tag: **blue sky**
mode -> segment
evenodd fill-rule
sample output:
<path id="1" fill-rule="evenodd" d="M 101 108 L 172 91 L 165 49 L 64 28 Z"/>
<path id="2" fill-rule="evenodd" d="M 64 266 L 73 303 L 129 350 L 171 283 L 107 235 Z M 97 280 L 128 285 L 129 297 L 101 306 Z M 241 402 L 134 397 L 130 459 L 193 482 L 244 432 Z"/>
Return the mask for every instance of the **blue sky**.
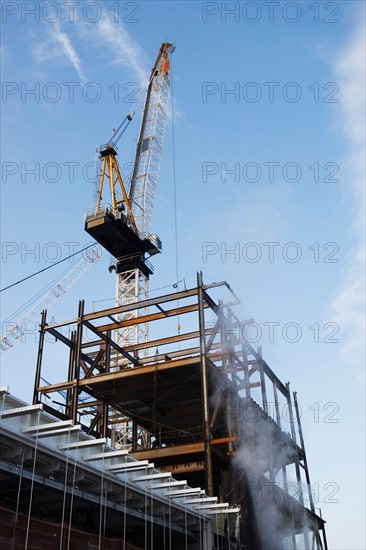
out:
<path id="1" fill-rule="evenodd" d="M 227 279 L 242 301 L 235 314 L 244 319 L 254 317 L 263 334 L 259 341 L 266 359 L 283 381 L 289 381 L 299 394 L 312 484 L 319 488 L 318 504 L 327 522 L 329 548 L 347 550 L 366 548 L 363 528 L 364 412 L 364 150 L 364 2 L 348 0 L 344 2 L 72 2 L 2 2 L 2 131 L 1 262 L 2 288 L 89 243 L 83 228 L 83 211 L 93 206 L 93 165 L 96 146 L 103 144 L 127 113 L 134 109 L 161 42 L 167 39 L 178 45 L 172 57 L 179 264 L 178 279 L 194 286 L 196 270 L 203 269 L 205 282 Z M 167 126 L 153 229 L 163 240 L 163 254 L 154 260 L 155 270 L 150 289 L 165 287 L 168 292 L 177 279 L 175 262 L 172 122 L 170 114 Z M 86 273 L 51 310 L 56 320 L 75 317 L 78 298 L 86 299 L 87 309 L 113 303 L 114 278 L 108 271 L 109 259 L 106 255 Z M 31 401 L 37 346 L 31 334 L 1 358 L 1 383 L 22 399 Z M 3 321 L 69 267 L 65 263 L 1 294 Z M 141 117 L 141 104 L 120 145 L 120 164 L 132 162 Z M 276 323 L 273 341 L 268 337 L 268 323 Z"/>

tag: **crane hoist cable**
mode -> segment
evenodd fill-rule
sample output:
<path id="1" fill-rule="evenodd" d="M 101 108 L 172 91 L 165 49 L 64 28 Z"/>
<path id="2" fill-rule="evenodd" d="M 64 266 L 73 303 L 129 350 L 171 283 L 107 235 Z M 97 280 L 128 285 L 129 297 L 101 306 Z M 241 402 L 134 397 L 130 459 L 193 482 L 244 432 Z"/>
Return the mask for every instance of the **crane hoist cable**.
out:
<path id="1" fill-rule="evenodd" d="M 41 273 L 46 271 L 75 256 L 93 247 L 95 247 L 95 243 L 92 243 L 86 247 L 50 265 L 28 276 L 13 283 L 2 289 L 0 289 L 0 293 L 5 291 L 23 282 L 32 278 Z"/>

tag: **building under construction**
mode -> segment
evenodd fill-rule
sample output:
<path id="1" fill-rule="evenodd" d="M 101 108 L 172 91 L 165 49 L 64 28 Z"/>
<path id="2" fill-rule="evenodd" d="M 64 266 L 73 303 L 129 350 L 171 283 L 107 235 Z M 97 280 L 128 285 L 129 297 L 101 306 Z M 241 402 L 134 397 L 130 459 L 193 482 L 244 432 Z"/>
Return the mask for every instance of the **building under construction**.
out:
<path id="1" fill-rule="evenodd" d="M 151 74 L 129 193 L 125 187 L 116 159 L 118 140 L 132 118 L 130 114 L 100 151 L 100 178 L 96 207 L 85 215 L 85 229 L 99 244 L 114 256 L 117 281 L 116 307 L 88 312 L 81 300 L 74 318 L 58 323 L 49 323 L 46 309 L 42 313 L 32 406 L 21 402 L 1 388 L 1 521 L 0 548 L 159 549 L 234 549 L 239 550 L 327 549 L 324 523 L 314 506 L 297 397 L 277 376 L 264 359 L 260 348 L 255 350 L 245 337 L 245 328 L 252 320 L 240 320 L 234 312 L 239 299 L 226 281 L 208 284 L 198 272 L 196 286 L 150 299 L 147 284 L 153 270 L 147 258 L 162 251 L 159 237 L 148 233 L 154 203 L 166 113 L 169 84 L 169 55 L 174 49 L 166 42 L 161 48 Z M 109 179 L 111 206 L 101 205 L 104 180 Z"/>

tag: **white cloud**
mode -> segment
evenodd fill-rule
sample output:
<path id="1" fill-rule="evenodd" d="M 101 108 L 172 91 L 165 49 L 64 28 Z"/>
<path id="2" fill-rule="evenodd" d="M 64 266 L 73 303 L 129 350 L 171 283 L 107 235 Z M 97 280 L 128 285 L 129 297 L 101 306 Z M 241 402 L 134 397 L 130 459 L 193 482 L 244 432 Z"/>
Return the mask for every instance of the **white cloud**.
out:
<path id="1" fill-rule="evenodd" d="M 365 39 L 363 25 L 356 29 L 347 45 L 339 52 L 334 64 L 334 70 L 340 89 L 341 99 L 339 104 L 340 110 L 338 124 L 348 145 L 344 160 L 344 172 L 347 176 L 346 187 L 346 199 L 350 207 L 352 218 L 350 232 L 356 245 L 346 260 L 347 264 L 342 283 L 332 301 L 328 312 L 332 319 L 340 325 L 340 353 L 339 357 L 344 366 L 363 366 L 365 346 L 365 323 L 364 319 L 365 311 L 365 244 L 364 240 L 365 206 L 365 101 L 364 97 L 365 83 Z"/>
<path id="2" fill-rule="evenodd" d="M 99 44 L 103 43 L 111 48 L 113 55 L 113 63 L 127 68 L 133 74 L 137 77 L 138 83 L 141 89 L 146 88 L 149 71 L 144 60 L 144 55 L 142 49 L 137 43 L 129 34 L 123 25 L 117 25 L 109 18 L 106 16 L 101 18 L 96 27 L 98 36 Z"/>
<path id="3" fill-rule="evenodd" d="M 132 75 L 137 81 L 139 88 L 142 93 L 147 87 L 149 78 L 153 62 L 158 53 L 158 48 L 161 45 L 157 43 L 155 52 L 149 52 L 149 63 L 145 53 L 139 45 L 130 35 L 123 24 L 118 24 L 114 23 L 111 16 L 104 15 L 99 21 L 96 26 L 96 34 L 93 36 L 86 34 L 86 38 L 97 38 L 98 42 L 98 48 L 102 44 L 107 47 L 112 54 L 111 61 L 113 64 L 127 69 L 128 73 Z M 185 113 L 180 109 L 177 99 L 174 97 L 174 121 L 185 122 Z M 171 124 L 172 116 L 170 108 L 167 115 L 168 120 Z"/>
<path id="4" fill-rule="evenodd" d="M 34 56 L 37 63 L 42 63 L 51 61 L 55 62 L 58 60 L 66 60 L 71 63 L 79 76 L 80 80 L 85 81 L 86 79 L 81 66 L 81 62 L 69 37 L 65 32 L 61 31 L 59 23 L 55 23 L 50 32 L 48 39 L 43 40 L 35 44 L 33 51 Z"/>
<path id="5" fill-rule="evenodd" d="M 55 40 L 61 45 L 63 52 L 74 67 L 79 76 L 82 81 L 85 81 L 85 77 L 82 69 L 80 60 L 67 34 L 63 32 L 61 32 L 59 24 L 57 23 L 54 28 L 52 35 Z"/>

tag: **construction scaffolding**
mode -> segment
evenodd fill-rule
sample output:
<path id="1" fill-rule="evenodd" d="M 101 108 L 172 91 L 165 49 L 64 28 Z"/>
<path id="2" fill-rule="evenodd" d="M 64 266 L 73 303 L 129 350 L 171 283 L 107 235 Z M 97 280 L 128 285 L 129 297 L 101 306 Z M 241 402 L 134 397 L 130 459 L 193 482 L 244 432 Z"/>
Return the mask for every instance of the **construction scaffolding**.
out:
<path id="1" fill-rule="evenodd" d="M 118 443 L 117 448 L 140 461 L 152 461 L 161 474 L 171 473 L 178 480 L 185 480 L 192 487 L 204 487 L 208 498 L 217 498 L 219 502 L 241 507 L 238 529 L 216 516 L 215 526 L 225 541 L 216 548 L 259 549 L 327 549 L 324 521 L 316 512 L 312 494 L 296 393 L 291 394 L 289 384 L 283 384 L 263 358 L 260 348 L 255 350 L 245 338 L 245 328 L 252 320 L 240 321 L 231 310 L 239 302 L 227 282 L 203 284 L 202 273 L 197 273 L 197 287 L 92 313 L 84 312 L 84 302 L 80 301 L 77 318 L 56 324 L 47 324 L 47 313 L 42 315 L 33 404 L 42 404 L 44 410 L 63 421 L 70 421 L 92 437 Z M 139 326 L 149 326 L 149 341 L 123 346 L 116 342 L 116 332 Z M 53 339 L 66 346 L 67 356 L 58 362 L 52 352 Z M 218 291 L 229 295 L 228 301 L 214 297 Z M 116 426 L 123 431 L 123 436 L 115 437 Z M 189 330 L 180 331 L 182 319 Z M 44 385 L 43 379 L 54 380 L 50 385 Z"/>

